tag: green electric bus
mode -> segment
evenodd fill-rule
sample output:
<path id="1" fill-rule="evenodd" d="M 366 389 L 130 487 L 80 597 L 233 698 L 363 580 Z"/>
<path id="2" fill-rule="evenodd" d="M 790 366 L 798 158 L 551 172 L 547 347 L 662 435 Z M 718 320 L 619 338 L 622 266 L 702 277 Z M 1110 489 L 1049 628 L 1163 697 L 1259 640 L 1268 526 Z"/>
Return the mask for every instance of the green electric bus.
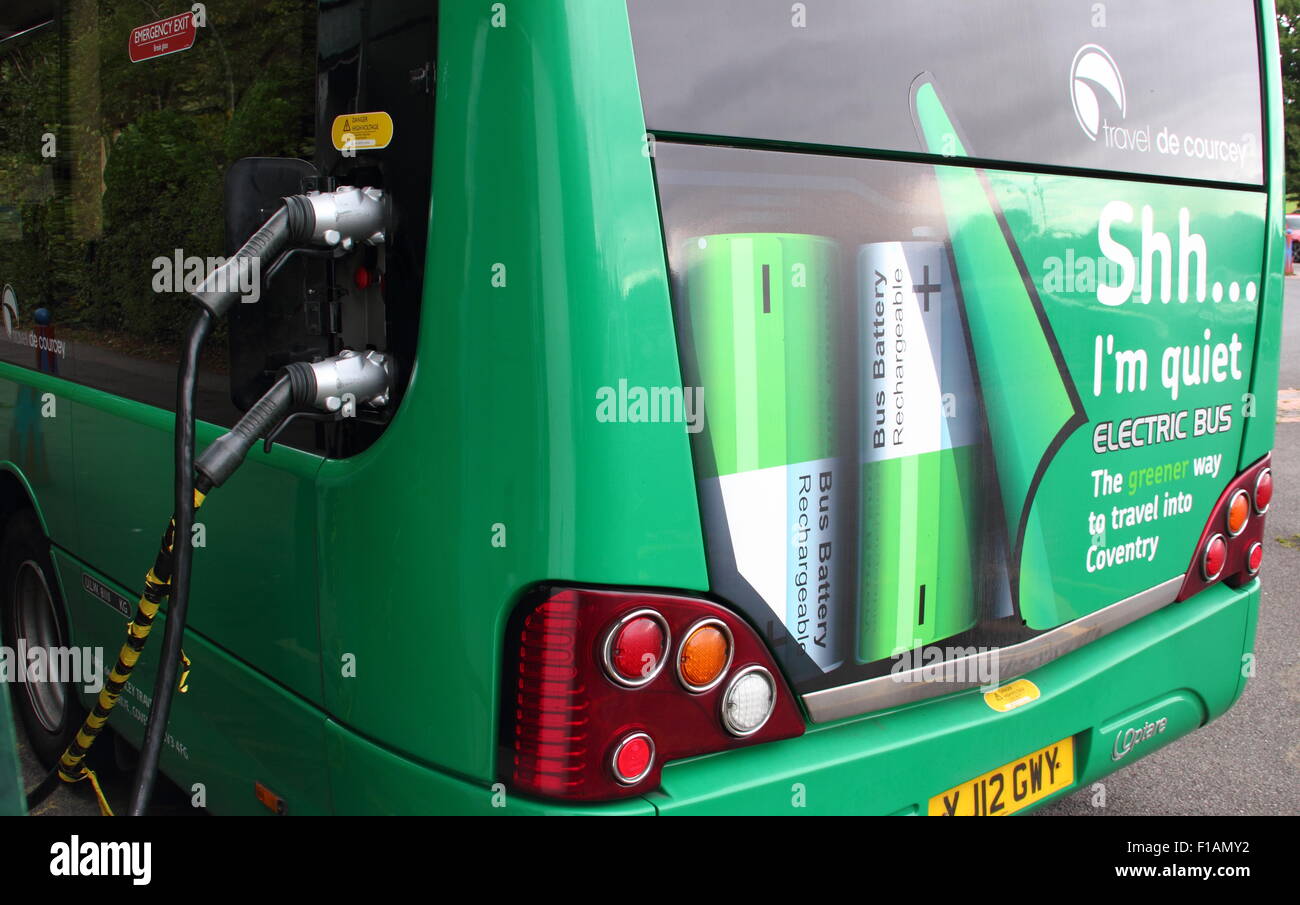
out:
<path id="1" fill-rule="evenodd" d="M 1014 814 L 1082 789 L 1226 712 L 1251 675 L 1276 405 L 1284 255 L 1281 99 L 1272 1 L 1010 0 L 895 2 L 743 0 L 16 0 L 0 11 L 0 436 L 0 598 L 12 700 L 35 753 L 49 764 L 70 741 L 118 648 L 171 504 L 176 361 L 201 288 L 264 222 L 351 197 L 386 199 L 384 229 L 323 240 L 240 272 L 239 303 L 215 323 L 196 382 L 199 454 L 290 375 L 356 361 L 383 362 L 383 392 L 325 394 L 276 423 L 195 516 L 184 691 L 173 702 L 160 768 L 213 813 Z M 108 724 L 127 749 L 143 740 L 160 652 L 147 647 Z"/>

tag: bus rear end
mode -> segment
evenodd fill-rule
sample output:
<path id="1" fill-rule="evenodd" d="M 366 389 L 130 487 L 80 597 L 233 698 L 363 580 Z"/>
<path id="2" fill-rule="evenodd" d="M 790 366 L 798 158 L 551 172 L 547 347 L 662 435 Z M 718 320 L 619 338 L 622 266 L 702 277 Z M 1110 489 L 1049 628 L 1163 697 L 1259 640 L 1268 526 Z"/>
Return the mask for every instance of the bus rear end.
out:
<path id="1" fill-rule="evenodd" d="M 597 418 L 622 423 L 679 421 L 689 438 L 708 579 L 707 594 L 541 584 L 524 599 L 506 630 L 499 775 L 525 795 L 579 802 L 641 797 L 661 813 L 824 811 L 897 814 L 1007 814 L 1086 786 L 1225 712 L 1249 676 L 1269 500 L 1281 298 L 1280 134 L 1270 9 L 1224 2 L 1189 19 L 1172 3 L 1051 6 L 1009 2 L 870 5 L 628 0 L 630 35 L 663 239 L 681 386 L 645 387 L 632 376 L 596 391 Z M 1186 65 L 1207 46 L 1216 46 L 1215 66 Z"/>
<path id="2" fill-rule="evenodd" d="M 1009 814 L 1079 790 L 1226 712 L 1250 675 L 1269 500 L 1282 304 L 1281 106 L 1272 5 L 1204 0 L 1193 17 L 1172 0 L 1109 3 L 604 0 L 477 4 L 381 0 L 212 5 L 175 53 L 129 4 L 39 2 L 31 33 L 0 42 L 0 89 L 18 98 L 0 142 L 0 374 L 2 573 L 0 610 L 15 614 L 19 575 L 40 575 L 54 618 L 46 644 L 115 650 L 168 503 L 175 343 L 192 311 L 181 279 L 242 242 L 290 194 L 365 185 L 391 194 L 397 221 L 383 244 L 339 256 L 298 254 L 233 312 L 198 384 L 200 452 L 261 396 L 282 367 L 364 348 L 393 356 L 398 379 L 390 401 L 364 418 L 293 422 L 204 503 L 184 647 L 194 669 L 172 712 L 160 769 L 217 813 L 740 813 Z M 41 721 L 26 686 L 13 696 L 38 757 L 56 758 L 94 695 L 67 682 L 57 720 Z M 109 725 L 131 745 L 142 739 L 158 655 L 150 648 Z M 33 640 L 7 615 L 5 639 Z"/>

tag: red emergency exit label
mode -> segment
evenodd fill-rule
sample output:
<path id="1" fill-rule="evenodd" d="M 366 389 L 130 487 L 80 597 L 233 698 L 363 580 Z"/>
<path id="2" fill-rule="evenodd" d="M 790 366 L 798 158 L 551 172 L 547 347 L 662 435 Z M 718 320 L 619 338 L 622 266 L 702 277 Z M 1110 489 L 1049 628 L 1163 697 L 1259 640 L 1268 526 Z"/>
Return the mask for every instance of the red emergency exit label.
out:
<path id="1" fill-rule="evenodd" d="M 196 35 L 193 13 L 187 11 L 131 30 L 129 45 L 129 54 L 132 62 L 138 62 L 190 49 L 194 43 Z"/>

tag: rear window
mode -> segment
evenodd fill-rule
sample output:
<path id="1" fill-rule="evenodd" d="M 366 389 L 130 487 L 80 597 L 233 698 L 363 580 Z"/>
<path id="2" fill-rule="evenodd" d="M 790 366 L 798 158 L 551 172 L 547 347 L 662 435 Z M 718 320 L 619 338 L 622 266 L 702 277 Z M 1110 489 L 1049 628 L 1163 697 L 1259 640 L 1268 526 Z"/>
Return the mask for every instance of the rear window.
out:
<path id="1" fill-rule="evenodd" d="M 908 95 L 914 82 L 928 72 L 963 131 L 968 156 L 986 159 L 1257 185 L 1263 180 L 1259 36 L 1254 4 L 1240 0 L 1202 0 L 1192 9 L 1177 0 L 985 0 L 943 0 L 890 4 L 843 0 L 792 3 L 786 0 L 627 0 L 647 123 L 651 131 L 919 153 Z"/>

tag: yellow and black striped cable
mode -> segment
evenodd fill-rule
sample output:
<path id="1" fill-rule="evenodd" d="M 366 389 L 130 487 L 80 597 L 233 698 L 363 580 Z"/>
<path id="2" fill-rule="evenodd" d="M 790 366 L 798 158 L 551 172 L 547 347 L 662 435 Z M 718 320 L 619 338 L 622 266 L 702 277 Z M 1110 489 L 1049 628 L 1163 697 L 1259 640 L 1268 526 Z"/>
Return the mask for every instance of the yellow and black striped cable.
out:
<path id="1" fill-rule="evenodd" d="M 173 517 L 163 537 L 154 565 L 148 572 L 135 615 L 127 626 L 127 637 L 91 711 L 59 760 L 56 773 L 64 782 L 73 783 L 88 779 L 94 788 L 103 814 L 112 814 L 94 773 L 83 763 L 89 750 L 107 722 L 118 701 L 147 641 L 159 609 L 170 591 L 175 538 L 175 522 Z M 186 691 L 190 662 L 182 650 L 181 656 L 184 666 L 180 681 L 180 691 Z M 204 494 L 195 490 L 195 511 L 199 509 L 204 499 Z"/>

